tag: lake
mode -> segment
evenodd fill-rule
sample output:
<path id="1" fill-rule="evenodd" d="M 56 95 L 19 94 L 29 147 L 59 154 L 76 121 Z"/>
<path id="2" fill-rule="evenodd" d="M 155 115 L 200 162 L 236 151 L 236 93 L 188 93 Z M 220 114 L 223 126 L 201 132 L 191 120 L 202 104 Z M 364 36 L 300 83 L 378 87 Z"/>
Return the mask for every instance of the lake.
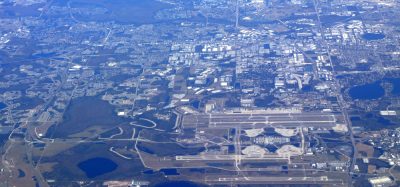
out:
<path id="1" fill-rule="evenodd" d="M 386 80 L 391 83 L 393 87 L 392 91 L 390 92 L 394 95 L 400 95 L 400 78 L 390 78 Z"/>
<path id="2" fill-rule="evenodd" d="M 4 109 L 6 106 L 5 104 L 0 102 L 0 110 Z"/>
<path id="3" fill-rule="evenodd" d="M 118 165 L 110 159 L 98 157 L 97 158 L 93 158 L 83 161 L 78 164 L 78 167 L 85 173 L 88 178 L 94 178 L 101 175 L 111 172 L 117 169 Z"/>
<path id="4" fill-rule="evenodd" d="M 166 175 L 179 175 L 179 174 L 177 170 L 178 169 L 170 168 L 164 168 L 166 169 L 161 169 L 160 172 L 164 173 Z"/>
<path id="5" fill-rule="evenodd" d="M 376 40 L 380 40 L 385 38 L 385 35 L 381 33 L 366 33 L 362 35 L 362 38 L 369 41 Z"/>
<path id="6" fill-rule="evenodd" d="M 349 95 L 350 95 L 352 99 L 359 100 L 367 100 L 378 99 L 384 96 L 385 92 L 384 88 L 379 84 L 382 82 L 378 81 L 377 82 L 363 85 L 356 86 L 352 87 L 349 91 Z"/>

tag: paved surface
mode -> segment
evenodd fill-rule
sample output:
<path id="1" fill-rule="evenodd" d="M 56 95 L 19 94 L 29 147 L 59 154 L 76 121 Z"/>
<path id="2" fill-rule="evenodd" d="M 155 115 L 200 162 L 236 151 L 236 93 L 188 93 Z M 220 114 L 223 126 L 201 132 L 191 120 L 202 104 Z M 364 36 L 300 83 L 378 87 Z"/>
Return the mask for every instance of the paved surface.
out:
<path id="1" fill-rule="evenodd" d="M 226 113 L 228 114 L 220 113 L 215 114 L 190 114 L 183 116 L 182 124 L 184 128 L 235 128 L 239 127 L 244 128 L 261 128 L 270 126 L 273 127 L 297 127 L 301 126 L 306 127 L 332 127 L 336 125 L 336 117 L 334 114 L 324 113 L 311 113 L 279 114 L 246 114 Z"/>

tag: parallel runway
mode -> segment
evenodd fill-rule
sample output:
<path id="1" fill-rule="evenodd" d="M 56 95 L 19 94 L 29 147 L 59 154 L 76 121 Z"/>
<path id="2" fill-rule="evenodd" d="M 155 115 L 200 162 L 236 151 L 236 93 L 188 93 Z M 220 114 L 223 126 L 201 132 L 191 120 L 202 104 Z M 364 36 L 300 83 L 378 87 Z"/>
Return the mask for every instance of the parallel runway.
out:
<path id="1" fill-rule="evenodd" d="M 306 127 L 332 127 L 336 125 L 336 115 L 329 113 L 317 113 L 305 112 L 303 113 L 295 113 L 273 114 L 258 114 L 227 113 L 205 114 L 188 114 L 183 116 L 182 124 L 183 128 L 231 128 L 240 127 L 245 129 L 248 128 L 261 128 L 270 126 L 273 127 L 297 127 L 301 126 Z"/>
<path id="2" fill-rule="evenodd" d="M 240 158 L 240 160 L 253 160 L 253 161 L 257 160 L 261 160 L 265 161 L 266 160 L 279 162 L 280 161 L 285 161 L 285 162 L 289 159 L 287 158 L 272 154 L 268 154 L 258 157 L 252 157 L 244 155 L 193 155 L 175 156 L 175 158 L 176 160 L 185 161 L 202 160 L 200 161 L 216 161 L 214 160 L 221 161 L 229 161 L 229 160 L 233 161 L 236 159 Z"/>
<path id="3" fill-rule="evenodd" d="M 243 183 L 248 184 L 299 184 L 320 184 L 340 186 L 345 186 L 345 180 L 340 178 L 334 178 L 326 176 L 316 177 L 281 177 L 277 176 L 273 177 L 268 177 L 262 176 L 256 177 L 252 176 L 244 177 L 228 177 L 230 176 L 222 177 L 212 177 L 210 176 L 206 178 L 206 182 L 209 183 L 213 184 L 224 183 L 232 183 L 239 184 Z"/>

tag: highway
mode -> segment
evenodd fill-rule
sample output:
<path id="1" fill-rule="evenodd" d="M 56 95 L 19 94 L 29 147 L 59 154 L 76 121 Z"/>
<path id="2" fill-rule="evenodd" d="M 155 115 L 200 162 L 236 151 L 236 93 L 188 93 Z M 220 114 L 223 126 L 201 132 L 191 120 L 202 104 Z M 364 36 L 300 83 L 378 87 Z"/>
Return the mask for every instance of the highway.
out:
<path id="1" fill-rule="evenodd" d="M 319 6 L 319 0 L 313 0 L 313 2 L 316 14 L 318 19 L 318 23 L 320 30 L 321 35 L 322 37 L 322 41 L 327 49 L 327 52 L 330 65 L 332 67 L 332 71 L 334 82 L 336 86 L 336 95 L 338 103 L 342 111 L 342 113 L 345 119 L 345 121 L 348 126 L 349 133 L 349 137 L 351 140 L 352 145 L 353 149 L 353 155 L 348 169 L 349 171 L 349 176 L 353 173 L 356 160 L 357 151 L 356 147 L 356 143 L 354 137 L 351 121 L 348 114 L 346 107 L 346 103 L 344 99 L 340 90 L 341 87 L 339 82 L 336 78 L 337 73 L 335 71 L 334 65 L 332 60 L 332 56 L 330 53 L 330 47 L 329 43 L 325 40 L 325 34 L 320 17 L 320 14 L 318 10 Z M 352 180 L 349 180 L 348 186 L 352 186 Z"/>

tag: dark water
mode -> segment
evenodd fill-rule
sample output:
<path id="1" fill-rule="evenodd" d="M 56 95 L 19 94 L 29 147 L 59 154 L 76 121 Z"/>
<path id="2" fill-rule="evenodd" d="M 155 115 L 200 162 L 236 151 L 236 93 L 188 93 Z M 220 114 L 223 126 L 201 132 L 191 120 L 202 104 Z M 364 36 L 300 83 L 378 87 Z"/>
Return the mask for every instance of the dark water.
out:
<path id="1" fill-rule="evenodd" d="M 145 174 L 150 174 L 148 175 L 154 174 L 154 171 L 150 169 L 150 170 L 143 171 L 142 173 Z"/>
<path id="2" fill-rule="evenodd" d="M 275 150 L 279 149 L 275 146 L 271 145 L 267 145 L 263 148 L 266 148 L 268 151 L 273 153 L 277 151 Z"/>
<path id="3" fill-rule="evenodd" d="M 379 80 L 378 82 L 353 87 L 349 90 L 349 94 L 353 100 L 354 99 L 365 100 L 378 99 L 383 96 L 384 96 L 385 92 L 381 85 L 380 84 Z"/>
<path id="4" fill-rule="evenodd" d="M 394 78 L 392 79 L 388 79 L 388 81 L 392 84 L 393 88 L 391 92 L 394 95 L 400 95 L 400 78 Z M 1 106 L 0 108 L 1 110 Z"/>
<path id="5" fill-rule="evenodd" d="M 197 109 L 198 109 L 200 105 L 200 101 L 198 100 L 196 100 L 192 102 L 191 105 L 192 106 Z"/>
<path id="6" fill-rule="evenodd" d="M 83 161 L 78 164 L 78 167 L 85 173 L 88 178 L 92 178 L 111 172 L 115 170 L 118 166 L 116 163 L 109 159 L 105 158 L 97 157 L 98 158 L 94 158 Z"/>
<path id="7" fill-rule="evenodd" d="M 18 178 L 21 178 L 26 176 L 25 172 L 23 170 L 19 169 L 18 170 Z"/>
<path id="8" fill-rule="evenodd" d="M 167 168 L 165 169 L 161 169 L 160 172 L 164 173 L 166 175 L 179 175 L 179 172 L 178 174 L 177 169 L 171 168 Z"/>
<path id="9" fill-rule="evenodd" d="M 155 187 L 199 187 L 203 185 L 201 185 L 187 181 L 171 181 L 169 182 L 161 183 L 156 185 Z"/>
<path id="10" fill-rule="evenodd" d="M 389 120 L 382 117 L 378 117 L 377 120 L 377 122 L 383 125 L 393 125 L 395 124 L 391 124 L 393 123 Z"/>
<path id="11" fill-rule="evenodd" d="M 4 109 L 6 106 L 5 104 L 0 102 L 0 110 Z"/>
<path id="12" fill-rule="evenodd" d="M 362 38 L 366 40 L 372 41 L 373 40 L 380 40 L 385 38 L 385 35 L 381 33 L 366 33 L 362 35 Z"/>

